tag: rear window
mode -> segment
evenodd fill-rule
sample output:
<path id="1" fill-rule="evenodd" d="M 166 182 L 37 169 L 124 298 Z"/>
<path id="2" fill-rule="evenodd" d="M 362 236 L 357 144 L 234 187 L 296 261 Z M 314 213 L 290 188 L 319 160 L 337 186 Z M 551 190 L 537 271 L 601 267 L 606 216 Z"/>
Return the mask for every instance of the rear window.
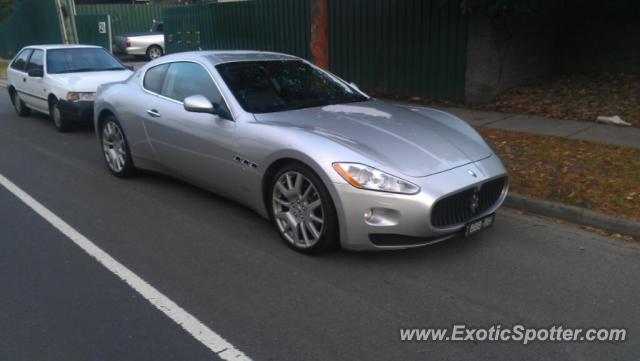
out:
<path id="1" fill-rule="evenodd" d="M 21 52 L 18 55 L 11 65 L 11 68 L 17 70 L 21 71 L 25 71 L 27 63 L 28 60 L 33 50 L 31 49 L 26 49 Z"/>

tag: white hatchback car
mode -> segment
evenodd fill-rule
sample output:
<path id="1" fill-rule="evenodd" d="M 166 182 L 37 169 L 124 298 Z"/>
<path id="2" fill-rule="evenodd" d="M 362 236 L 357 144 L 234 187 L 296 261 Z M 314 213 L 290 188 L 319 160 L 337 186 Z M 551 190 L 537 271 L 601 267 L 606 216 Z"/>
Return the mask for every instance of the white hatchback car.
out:
<path id="1" fill-rule="evenodd" d="M 21 116 L 29 116 L 32 109 L 49 115 L 58 131 L 64 132 L 70 130 L 75 122 L 82 121 L 91 122 L 93 117 L 93 105 L 97 88 L 102 84 L 125 80 L 133 74 L 132 67 L 124 64 L 103 48 L 94 46 L 78 45 L 43 45 L 24 47 L 13 60 L 8 69 L 8 90 L 16 112 Z"/>

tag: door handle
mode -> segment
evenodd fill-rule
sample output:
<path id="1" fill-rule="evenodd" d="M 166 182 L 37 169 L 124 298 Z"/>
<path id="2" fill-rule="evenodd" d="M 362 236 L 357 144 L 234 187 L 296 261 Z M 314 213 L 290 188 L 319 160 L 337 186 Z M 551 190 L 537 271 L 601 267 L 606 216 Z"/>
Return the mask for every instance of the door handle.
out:
<path id="1" fill-rule="evenodd" d="M 157 110 L 153 109 L 146 111 L 148 115 L 154 118 L 157 118 L 161 116 L 158 112 Z"/>
<path id="2" fill-rule="evenodd" d="M 25 78 L 23 78 L 23 82 L 26 82 L 28 80 Z"/>

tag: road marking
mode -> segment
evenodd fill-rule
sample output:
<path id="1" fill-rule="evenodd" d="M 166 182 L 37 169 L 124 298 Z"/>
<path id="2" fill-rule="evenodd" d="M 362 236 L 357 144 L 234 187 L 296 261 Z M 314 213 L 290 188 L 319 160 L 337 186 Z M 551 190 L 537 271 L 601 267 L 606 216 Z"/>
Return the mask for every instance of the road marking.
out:
<path id="1" fill-rule="evenodd" d="M 217 355 L 224 360 L 245 361 L 252 360 L 218 334 L 209 328 L 181 307 L 101 249 L 80 233 L 1 174 L 0 175 L 0 184 L 67 237 L 110 271 L 120 278 L 153 305 Z"/>

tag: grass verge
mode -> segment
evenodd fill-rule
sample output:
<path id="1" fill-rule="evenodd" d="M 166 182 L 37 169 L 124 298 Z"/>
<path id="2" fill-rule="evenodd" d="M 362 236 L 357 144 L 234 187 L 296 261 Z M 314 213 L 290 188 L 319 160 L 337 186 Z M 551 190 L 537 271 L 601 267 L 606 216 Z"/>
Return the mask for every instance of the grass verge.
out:
<path id="1" fill-rule="evenodd" d="M 586 208 L 618 217 L 640 221 L 640 149 L 615 146 L 592 142 L 566 139 L 557 137 L 534 135 L 526 133 L 483 128 L 478 130 L 493 147 L 503 160 L 511 176 L 511 190 L 523 195 L 565 203 Z"/>
<path id="2" fill-rule="evenodd" d="M 7 65 L 9 64 L 2 62 L 0 62 L 0 78 L 4 78 L 7 77 Z"/>

